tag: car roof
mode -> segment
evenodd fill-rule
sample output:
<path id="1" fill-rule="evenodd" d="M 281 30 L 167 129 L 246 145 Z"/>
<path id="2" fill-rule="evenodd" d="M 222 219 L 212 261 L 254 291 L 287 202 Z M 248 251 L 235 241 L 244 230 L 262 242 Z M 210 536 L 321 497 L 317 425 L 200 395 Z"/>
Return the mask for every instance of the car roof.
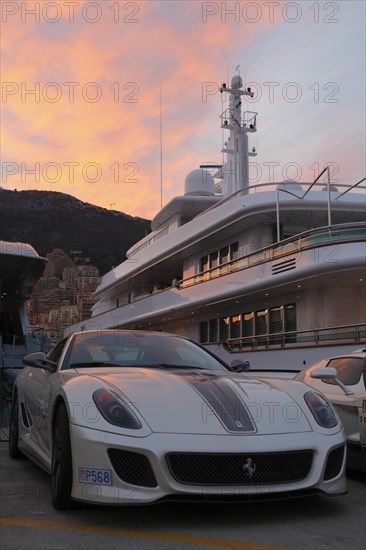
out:
<path id="1" fill-rule="evenodd" d="M 359 349 L 352 352 L 345 354 L 335 355 L 326 357 L 321 360 L 323 361 L 329 361 L 334 359 L 349 358 L 355 357 L 366 358 L 366 349 Z M 317 361 L 317 362 L 309 366 L 313 366 L 321 361 Z"/>
<path id="2" fill-rule="evenodd" d="M 353 354 L 363 354 L 365 357 L 366 353 L 366 348 L 363 348 L 356 350 L 351 353 Z"/>

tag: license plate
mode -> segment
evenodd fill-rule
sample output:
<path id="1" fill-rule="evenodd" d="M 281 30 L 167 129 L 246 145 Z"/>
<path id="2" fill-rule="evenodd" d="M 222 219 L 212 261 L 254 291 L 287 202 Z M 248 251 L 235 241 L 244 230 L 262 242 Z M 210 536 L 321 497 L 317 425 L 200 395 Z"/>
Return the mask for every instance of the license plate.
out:
<path id="1" fill-rule="evenodd" d="M 103 485 L 112 485 L 112 473 L 110 469 L 101 469 L 91 468 L 79 467 L 79 480 L 81 483 L 85 483 Z"/>

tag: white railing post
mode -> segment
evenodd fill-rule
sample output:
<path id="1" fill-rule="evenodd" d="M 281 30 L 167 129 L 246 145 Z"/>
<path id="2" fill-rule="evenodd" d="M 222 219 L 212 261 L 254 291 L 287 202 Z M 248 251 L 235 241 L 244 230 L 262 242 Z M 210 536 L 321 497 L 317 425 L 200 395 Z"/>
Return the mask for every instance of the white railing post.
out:
<path id="1" fill-rule="evenodd" d="M 280 190 L 278 186 L 277 185 L 276 192 L 276 211 L 277 229 L 277 242 L 280 242 L 281 239 L 279 238 L 281 237 L 280 232 L 280 224 L 279 205 L 279 192 Z"/>
<path id="2" fill-rule="evenodd" d="M 331 225 L 331 203 L 330 184 L 330 170 L 328 165 L 327 167 L 327 191 L 328 211 L 328 226 L 330 229 Z"/>

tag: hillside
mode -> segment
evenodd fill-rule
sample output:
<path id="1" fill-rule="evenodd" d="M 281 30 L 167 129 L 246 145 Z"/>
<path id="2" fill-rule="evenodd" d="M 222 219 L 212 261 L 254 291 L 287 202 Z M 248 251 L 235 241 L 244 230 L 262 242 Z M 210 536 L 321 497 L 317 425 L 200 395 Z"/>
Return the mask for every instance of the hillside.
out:
<path id="1" fill-rule="evenodd" d="M 44 256 L 55 248 L 60 248 L 68 254 L 72 251 L 82 251 L 82 256 L 90 258 L 91 263 L 99 268 L 102 275 L 125 259 L 127 249 L 150 231 L 150 222 L 144 219 L 127 215 L 121 212 L 106 209 L 83 202 L 70 195 L 51 191 L 13 191 L 0 189 L 0 240 L 27 242 L 32 245 L 40 255 Z"/>

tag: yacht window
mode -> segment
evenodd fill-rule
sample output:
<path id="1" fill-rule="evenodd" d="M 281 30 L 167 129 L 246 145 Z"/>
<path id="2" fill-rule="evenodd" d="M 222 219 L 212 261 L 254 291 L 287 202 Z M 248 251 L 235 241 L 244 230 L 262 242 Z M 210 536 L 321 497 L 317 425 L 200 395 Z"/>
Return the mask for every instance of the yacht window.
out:
<path id="1" fill-rule="evenodd" d="M 256 334 L 260 335 L 262 334 L 266 334 L 267 332 L 267 310 L 261 310 L 255 312 Z"/>
<path id="2" fill-rule="evenodd" d="M 237 316 L 232 316 L 230 319 L 230 338 L 239 338 L 240 336 L 240 315 L 235 315 Z"/>
<path id="3" fill-rule="evenodd" d="M 239 256 L 239 249 L 238 242 L 234 242 L 228 246 L 222 247 L 219 251 L 215 251 L 211 253 L 200 258 L 200 272 L 206 271 L 210 269 L 218 268 L 217 267 L 230 261 L 236 260 Z"/>
<path id="4" fill-rule="evenodd" d="M 285 318 L 284 322 L 285 326 L 285 332 L 291 332 L 297 330 L 296 315 L 296 304 L 287 304 L 285 308 L 284 314 Z M 296 342 L 296 333 L 292 334 L 286 335 L 286 342 Z"/>
<path id="5" fill-rule="evenodd" d="M 283 328 L 282 312 L 282 308 L 280 305 L 279 307 L 275 307 L 270 309 L 269 316 L 269 332 L 272 333 L 277 333 L 282 332 Z"/>
<path id="6" fill-rule="evenodd" d="M 220 337 L 219 335 L 220 341 L 226 341 L 229 337 L 229 317 L 225 317 L 227 318 L 222 318 L 218 321 L 220 321 Z"/>
<path id="7" fill-rule="evenodd" d="M 208 340 L 208 322 L 205 321 L 200 323 L 200 342 L 207 342 Z"/>
<path id="8" fill-rule="evenodd" d="M 279 333 L 286 332 L 293 332 L 295 333 L 286 335 L 286 342 L 296 342 L 296 304 L 288 304 L 286 305 L 281 305 L 267 309 L 242 313 L 219 319 L 213 319 L 201 323 L 200 328 L 200 342 L 208 342 L 226 341 L 230 338 L 243 338 L 268 334 L 278 334 L 270 338 L 269 343 L 274 344 L 283 343 L 283 336 Z M 261 345 L 267 342 L 262 337 L 257 343 Z"/>
<path id="9" fill-rule="evenodd" d="M 238 246 L 238 242 L 235 242 L 230 245 L 230 252 L 231 260 L 234 260 L 238 258 L 238 252 L 239 248 Z"/>
<path id="10" fill-rule="evenodd" d="M 217 342 L 218 338 L 218 321 L 217 319 L 213 319 L 209 321 L 208 330 L 209 330 L 208 341 L 211 342 Z"/>
<path id="11" fill-rule="evenodd" d="M 210 268 L 214 268 L 218 266 L 218 252 L 216 251 L 210 254 Z"/>
<path id="12" fill-rule="evenodd" d="M 248 336 L 252 336 L 253 334 L 254 325 L 253 320 L 254 317 L 253 312 L 249 312 L 251 313 L 247 313 L 243 314 L 243 321 L 242 326 L 243 324 L 242 333 L 243 337 Z"/>
<path id="13" fill-rule="evenodd" d="M 227 246 L 220 250 L 220 263 L 223 264 L 229 261 L 229 247 Z"/>
<path id="14" fill-rule="evenodd" d="M 270 338 L 270 344 L 282 344 L 283 340 L 283 336 L 281 334 L 283 331 L 283 306 L 279 306 L 269 309 L 269 334 L 276 334 Z"/>
<path id="15" fill-rule="evenodd" d="M 296 330 L 296 304 L 290 304 L 285 306 L 285 331 L 291 331 Z"/>
<path id="16" fill-rule="evenodd" d="M 200 267 L 200 272 L 208 270 L 209 266 L 208 259 L 208 255 L 205 255 L 205 256 L 201 258 Z"/>

